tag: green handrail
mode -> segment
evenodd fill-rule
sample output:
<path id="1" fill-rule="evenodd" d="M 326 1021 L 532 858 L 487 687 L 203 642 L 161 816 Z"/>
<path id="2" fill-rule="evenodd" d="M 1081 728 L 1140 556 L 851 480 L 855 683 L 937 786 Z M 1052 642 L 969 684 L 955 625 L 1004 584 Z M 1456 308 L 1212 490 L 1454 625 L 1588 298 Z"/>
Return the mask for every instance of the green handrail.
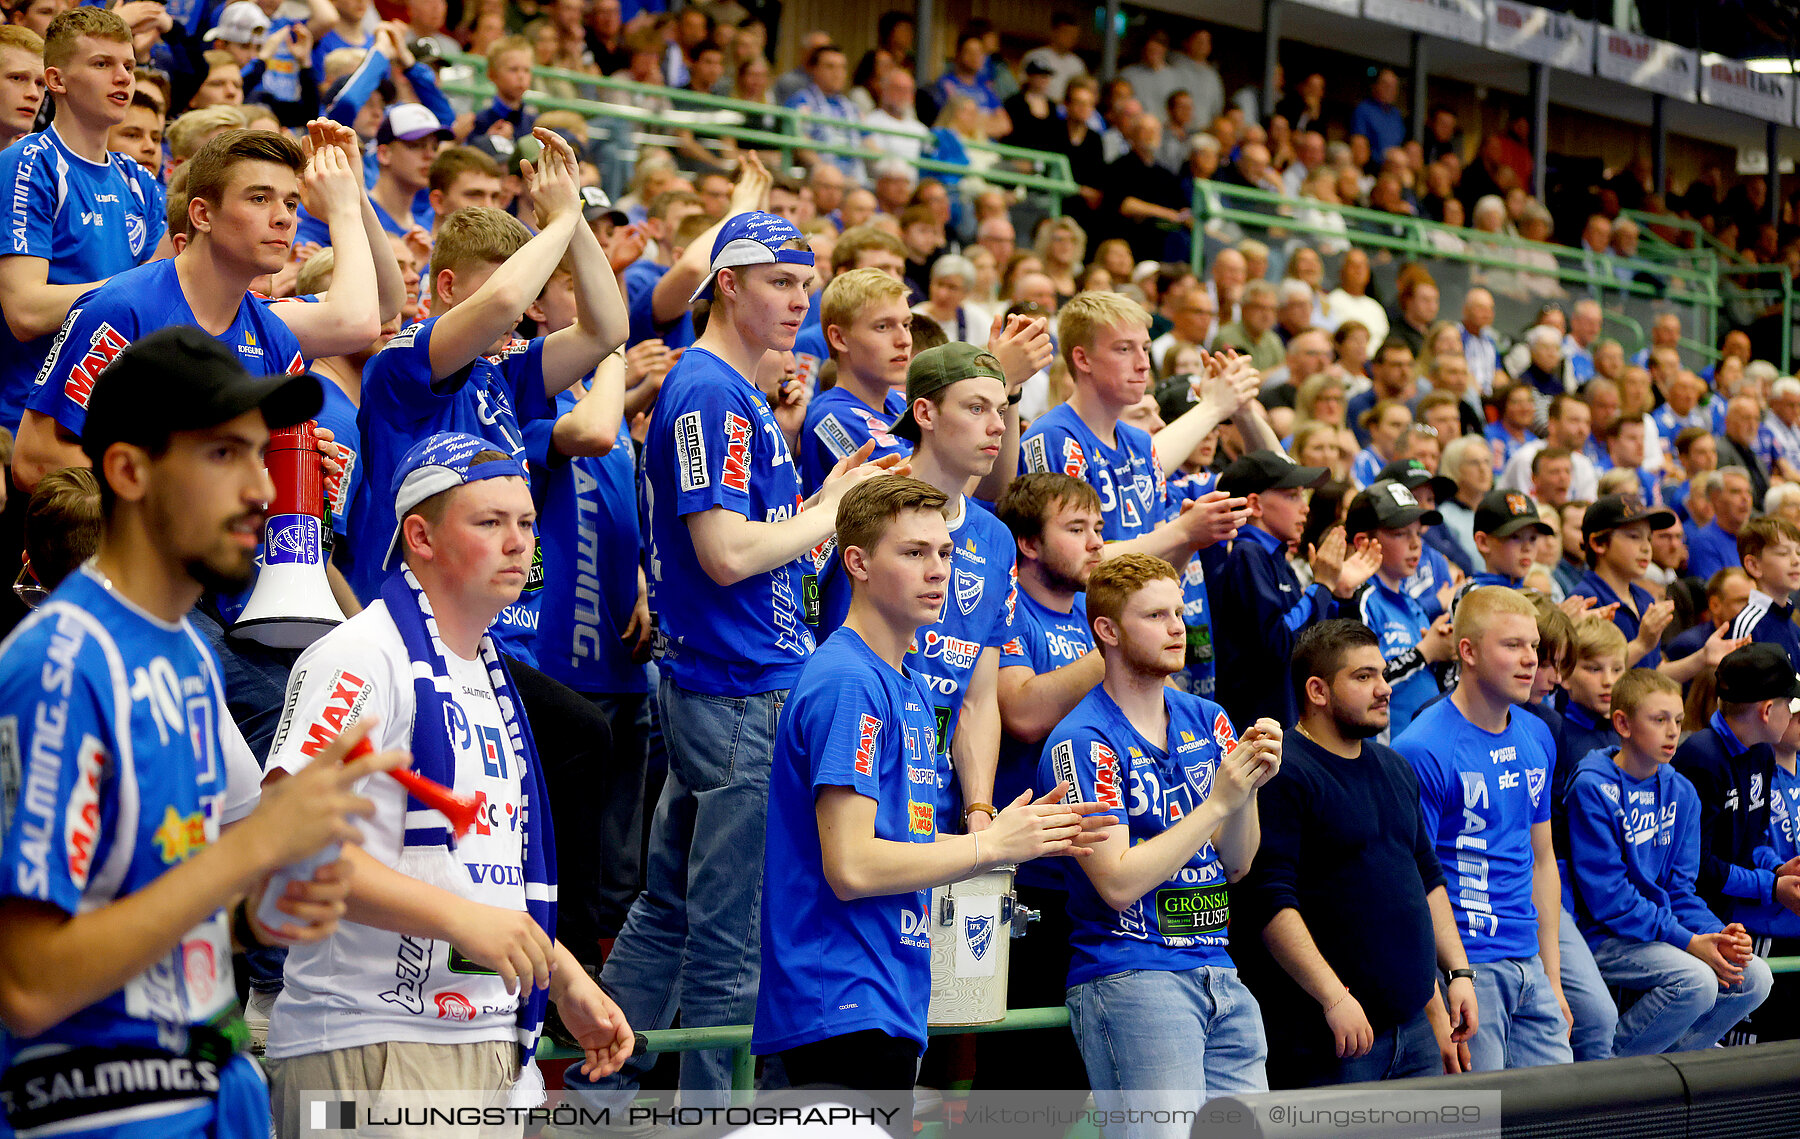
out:
<path id="1" fill-rule="evenodd" d="M 1196 218 L 1215 219 L 1251 226 L 1296 231 L 1404 252 L 1416 257 L 1462 261 L 1487 267 L 1556 277 L 1560 281 L 1651 298 L 1660 295 L 1654 287 L 1565 265 L 1562 258 L 1576 256 L 1573 250 L 1562 254 L 1554 268 L 1524 265 L 1505 255 L 1505 250 L 1558 254 L 1559 248 L 1542 243 L 1363 208 L 1326 203 L 1311 199 L 1293 199 L 1270 192 L 1208 181 L 1195 183 L 1192 208 Z M 1709 303 L 1717 305 L 1717 281 L 1704 272 L 1688 270 L 1638 258 L 1609 257 L 1609 262 L 1616 267 L 1647 273 L 1689 285 Z M 1305 208 L 1345 219 L 1345 230 L 1304 222 L 1292 214 Z M 1461 249 L 1431 241 L 1432 233 L 1454 239 Z M 1240 209 L 1226 203 L 1237 198 L 1265 209 Z M 1380 227 L 1374 231 L 1352 228 L 1350 222 Z M 1683 293 L 1682 300 L 1696 300 L 1692 294 Z"/>
<path id="2" fill-rule="evenodd" d="M 778 105 L 760 103 L 557 68 L 533 66 L 533 77 L 559 80 L 586 87 L 779 120 L 788 130 L 780 135 L 728 123 L 686 121 L 680 117 L 649 114 L 629 105 L 594 99 L 563 99 L 528 90 L 525 101 L 535 108 L 573 111 L 587 117 L 630 119 L 671 129 L 686 129 L 709 136 L 718 136 L 782 151 L 785 162 L 791 162 L 791 151 L 798 149 L 855 158 L 878 159 L 882 153 L 858 147 L 823 143 L 807 138 L 801 128 L 813 124 L 842 127 L 842 121 Z M 964 176 L 973 175 L 998 184 L 1042 192 L 1052 197 L 1051 210 L 1060 212 L 1060 199 L 1077 193 L 1067 156 L 981 140 L 965 141 L 963 146 L 993 153 L 1006 161 L 1027 163 L 1044 173 L 1031 173 L 999 165 L 985 170 L 922 157 L 911 163 L 920 171 Z M 484 99 L 494 92 L 485 79 L 485 58 L 452 53 L 444 58 L 472 69 L 478 77 L 467 82 L 451 79 L 439 82 L 444 93 Z M 917 135 L 902 129 L 859 123 L 854 129 L 864 134 L 917 139 Z"/>
<path id="3" fill-rule="evenodd" d="M 1745 261 L 1736 251 L 1720 242 L 1699 223 L 1691 219 L 1670 215 L 1649 213 L 1639 210 L 1622 210 L 1620 215 L 1634 221 L 1640 228 L 1641 240 L 1651 241 L 1690 256 L 1713 256 L 1716 260 L 1731 264 L 1741 264 Z M 1688 250 L 1668 242 L 1652 231 L 1651 226 L 1677 229 L 1693 234 L 1696 239 L 1695 249 Z"/>

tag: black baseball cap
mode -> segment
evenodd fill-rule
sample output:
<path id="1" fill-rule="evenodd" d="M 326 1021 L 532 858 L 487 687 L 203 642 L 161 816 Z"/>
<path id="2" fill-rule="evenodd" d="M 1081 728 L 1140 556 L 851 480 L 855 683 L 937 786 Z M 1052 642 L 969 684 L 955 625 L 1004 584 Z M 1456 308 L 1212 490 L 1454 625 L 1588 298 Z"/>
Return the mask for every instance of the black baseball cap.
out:
<path id="1" fill-rule="evenodd" d="M 1483 496 L 1475 510 L 1472 528 L 1474 532 L 1488 534 L 1496 538 L 1508 538 L 1527 527 L 1536 528 L 1541 534 L 1555 534 L 1554 528 L 1542 518 L 1537 506 L 1529 496 L 1519 491 L 1495 489 Z"/>
<path id="2" fill-rule="evenodd" d="M 1447 476 L 1433 475 L 1423 463 L 1415 458 L 1391 461 L 1378 472 L 1377 480 L 1391 480 L 1403 483 L 1410 490 L 1415 491 L 1423 486 L 1432 490 L 1435 502 L 1441 504 L 1454 496 L 1457 488 L 1455 481 Z"/>
<path id="3" fill-rule="evenodd" d="M 1733 703 L 1747 703 L 1775 699 L 1792 699 L 1800 696 L 1800 678 L 1784 649 L 1771 642 L 1756 642 L 1735 650 L 1722 659 L 1716 670 L 1717 692 L 1719 699 Z"/>
<path id="4" fill-rule="evenodd" d="M 316 416 L 325 398 L 318 379 L 309 374 L 252 377 L 231 347 L 191 325 L 162 328 L 126 346 L 98 377 L 89 399 L 80 445 L 97 469 L 109 445 L 119 441 L 152 447 L 161 446 L 171 433 L 214 427 L 260 407 L 270 431 L 292 426 Z"/>
<path id="5" fill-rule="evenodd" d="M 1217 485 L 1219 489 L 1234 497 L 1274 490 L 1297 488 L 1317 488 L 1330 477 L 1329 469 L 1301 466 L 1283 454 L 1265 449 L 1247 453 L 1230 464 L 1221 475 Z"/>
<path id="6" fill-rule="evenodd" d="M 997 379 L 1005 386 L 1007 381 L 998 358 L 984 348 L 963 341 L 952 341 L 916 354 L 909 365 L 906 388 L 907 411 L 889 428 L 892 434 L 914 443 L 920 442 L 920 430 L 911 408 L 917 399 L 930 397 L 962 380 L 980 377 Z"/>
<path id="7" fill-rule="evenodd" d="M 1649 523 L 1652 530 L 1666 529 L 1677 524 L 1678 519 L 1672 511 L 1664 508 L 1647 508 L 1634 496 L 1615 494 L 1600 497 L 1585 510 L 1582 527 L 1584 537 L 1605 533 L 1630 523 L 1642 521 Z"/>
<path id="8" fill-rule="evenodd" d="M 1438 511 L 1426 509 L 1419 505 L 1408 486 L 1397 480 L 1382 479 L 1373 483 L 1352 499 L 1346 514 L 1345 529 L 1348 534 L 1363 534 L 1377 530 L 1400 529 L 1417 520 L 1428 526 L 1441 524 L 1443 518 Z"/>

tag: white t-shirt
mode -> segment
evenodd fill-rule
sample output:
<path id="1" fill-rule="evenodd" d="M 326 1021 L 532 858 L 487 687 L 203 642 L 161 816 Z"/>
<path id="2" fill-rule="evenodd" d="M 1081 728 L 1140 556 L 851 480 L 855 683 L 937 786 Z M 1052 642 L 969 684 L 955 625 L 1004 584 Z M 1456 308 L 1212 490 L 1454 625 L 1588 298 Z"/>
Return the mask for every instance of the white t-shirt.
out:
<path id="1" fill-rule="evenodd" d="M 272 1013 L 267 1053 L 271 1060 L 394 1040 L 446 1044 L 514 1039 L 518 1002 L 498 977 L 452 954 L 452 946 L 345 921 L 333 936 L 319 943 L 289 950 L 284 987 Z M 298 660 L 290 680 L 287 708 L 271 749 L 269 767 L 291 773 L 302 769 L 335 734 L 365 715 L 379 718 L 370 738 L 377 750 L 411 750 L 415 703 L 411 661 L 384 603 L 379 600 L 314 643 Z M 502 909 L 524 911 L 521 772 L 484 665 L 446 654 L 456 694 L 449 710 L 456 753 L 455 790 L 476 796 L 483 808 L 475 829 L 456 843 L 444 876 L 461 898 Z M 376 815 L 361 822 L 364 851 L 388 867 L 400 867 L 407 793 L 386 774 L 364 779 L 355 789 L 375 801 Z"/>

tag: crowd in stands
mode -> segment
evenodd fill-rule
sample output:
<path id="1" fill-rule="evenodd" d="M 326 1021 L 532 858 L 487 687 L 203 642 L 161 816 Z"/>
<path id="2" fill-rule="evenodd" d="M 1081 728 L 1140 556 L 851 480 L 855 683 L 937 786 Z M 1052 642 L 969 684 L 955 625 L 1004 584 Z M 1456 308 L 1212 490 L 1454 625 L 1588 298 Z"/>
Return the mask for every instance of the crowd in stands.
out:
<path id="1" fill-rule="evenodd" d="M 25 556 L 0 669 L 0 1098 L 20 1135 L 149 1133 L 265 1134 L 270 1102 L 238 1054 L 250 1043 L 270 1067 L 276 1132 L 302 1134 L 303 1092 L 486 1088 L 494 1104 L 531 1102 L 539 1032 L 584 1054 L 560 1079 L 591 1104 L 625 1103 L 651 1073 L 634 1031 L 752 1023 L 768 1079 L 889 1091 L 968 1075 L 926 1041 L 931 887 L 1016 863 L 1018 896 L 1045 916 L 1012 950 L 1011 1007 L 1068 1006 L 1070 1028 L 985 1036 L 974 1059 L 978 1087 L 1092 1089 L 1104 1107 L 1153 1090 L 1179 1108 L 1218 1094 L 1640 1055 L 1800 1036 L 1800 997 L 1767 967 L 1800 939 L 1800 382 L 1735 326 L 1716 343 L 1643 260 L 1631 210 L 1688 218 L 1750 261 L 1800 263 L 1758 180 L 1664 194 L 1632 163 L 1562 217 L 1536 199 L 1526 117 L 1476 139 L 1445 106 L 1413 132 L 1393 70 L 1351 93 L 1312 73 L 1272 92 L 1223 84 L 1207 27 L 1159 20 L 1113 79 L 1092 76 L 1072 14 L 1016 61 L 986 20 L 958 29 L 936 82 L 917 86 L 911 17 L 889 12 L 862 53 L 812 32 L 779 72 L 764 24 L 730 1 L 625 17 L 619 0 L 467 4 L 452 27 L 442 0 L 232 0 L 222 6 L 28 1 L 0 27 L 0 168 L 12 245 L 0 255 L 0 424 L 11 434 L 0 544 Z M 268 510 L 268 430 L 316 422 L 329 590 L 348 620 L 301 652 L 231 636 L 263 573 L 307 544 L 256 547 Z M 101 1090 L 77 1108 L 27 1097 L 28 1082 L 118 1055 L 206 1065 L 214 1086 Z M 1432 240 L 1493 254 L 1456 279 L 1387 252 L 1340 205 L 1445 224 Z M 436 813 L 375 770 L 408 750 L 418 771 L 479 798 L 475 835 L 453 843 Z M 1008 187 L 1034 160 L 990 144 L 1065 155 L 1076 193 L 1058 200 Z M 731 1057 L 718 1050 L 681 1057 L 683 1103 L 724 1102 Z M 437 78 L 457 50 L 482 57 L 492 101 L 459 108 Z M 1271 220 L 1253 232 L 1192 215 L 1198 183 Z M 1656 306 L 1642 345 L 1607 335 L 1610 308 L 1628 293 Z M 777 106 L 806 113 L 792 155 L 731 133 L 787 129 Z M 532 95 L 600 99 L 593 114 L 534 109 Z M 361 813 L 366 841 L 307 865 Z M 659 137 L 621 167 L 620 129 Z"/>

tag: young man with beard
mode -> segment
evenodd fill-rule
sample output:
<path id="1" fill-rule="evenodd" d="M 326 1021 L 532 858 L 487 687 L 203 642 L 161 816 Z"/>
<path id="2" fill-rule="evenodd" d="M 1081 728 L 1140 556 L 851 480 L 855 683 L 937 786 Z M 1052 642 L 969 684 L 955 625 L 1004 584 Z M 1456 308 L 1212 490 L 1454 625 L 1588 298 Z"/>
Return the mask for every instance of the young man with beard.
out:
<path id="1" fill-rule="evenodd" d="M 1234 954 L 1270 1022 L 1284 1027 L 1272 1036 L 1269 1069 L 1271 1086 L 1298 1087 L 1424 1076 L 1461 1070 L 1454 1045 L 1468 1041 L 1478 1027 L 1475 989 L 1434 846 L 1421 809 L 1417 778 L 1403 756 L 1374 740 L 1389 727 L 1391 690 L 1377 633 L 1355 621 L 1332 619 L 1310 627 L 1298 639 L 1290 672 L 1302 716 L 1284 742 L 1282 771 L 1262 790 L 1262 844 L 1252 871 L 1233 892 L 1239 907 Z M 1449 1037 L 1437 1038 L 1433 1030 L 1439 969 L 1449 972 Z"/>
<path id="2" fill-rule="evenodd" d="M 22 422 L 13 459 L 14 482 L 28 490 L 48 470 L 87 463 L 78 444 L 95 380 L 126 345 L 156 328 L 192 323 L 230 346 L 255 374 L 301 373 L 307 360 L 361 349 L 376 338 L 391 291 L 392 314 L 398 311 L 402 290 L 390 250 L 382 243 L 386 266 L 380 274 L 362 228 L 360 176 L 330 126 L 315 133 L 310 159 L 291 139 L 269 131 L 231 131 L 212 140 L 188 163 L 186 186 L 190 237 L 179 255 L 122 273 L 78 299 L 43 365 Z M 303 179 L 306 195 L 341 233 L 334 243 L 341 285 L 320 303 L 274 304 L 247 291 L 257 277 L 278 271 L 287 260 Z"/>
<path id="3" fill-rule="evenodd" d="M 891 478 L 863 482 L 845 494 L 836 514 L 837 556 L 853 593 L 846 617 L 799 674 L 778 728 L 769 797 L 764 890 L 783 899 L 762 909 L 763 980 L 757 1002 L 753 1047 L 760 1054 L 780 1053 L 791 1083 L 901 1092 L 908 1107 L 925 1036 L 931 977 L 930 889 L 998 868 L 1058 854 L 1084 854 L 1106 820 L 1096 802 L 1062 803 L 1067 783 L 1019 795 L 985 827 L 960 836 L 940 816 L 951 803 L 938 781 L 936 695 L 924 685 L 909 647 L 952 601 L 956 545 L 943 519 L 947 494 L 917 479 Z M 990 430 L 999 419 L 991 407 L 985 416 Z M 926 410 L 921 427 L 937 417 Z"/>
<path id="4" fill-rule="evenodd" d="M 280 907 L 292 919 L 273 931 L 253 919 L 270 873 L 360 835 L 351 818 L 370 814 L 373 804 L 351 792 L 358 780 L 405 762 L 397 751 L 341 763 L 363 732 L 321 737 L 317 769 L 257 799 L 257 762 L 229 726 L 219 666 L 185 616 L 205 589 L 235 589 L 248 580 L 272 489 L 262 459 L 271 431 L 309 418 L 321 402 L 317 382 L 308 377 L 251 378 L 231 350 L 192 328 L 158 330 L 123 352 L 94 390 L 84 444 L 98 476 L 102 532 L 98 551 L 0 646 L 0 703 L 8 826 L 0 850 L 0 1073 L 8 1132 L 155 1139 L 262 1139 L 270 1129 L 267 1093 L 235 1006 L 230 958 L 235 944 L 315 942 L 330 935 L 344 912 L 350 869 L 340 858 L 290 886 Z M 117 1069 L 146 1067 L 166 1072 L 166 1083 L 120 1088 Z M 87 1089 L 94 1094 L 51 1098 L 26 1089 L 56 1085 Z"/>
<path id="5" fill-rule="evenodd" d="M 1039 786 L 1069 785 L 1071 798 L 1115 811 L 1090 856 L 1064 869 L 1074 933 L 1066 1005 L 1100 1108 L 1175 1112 L 1197 1108 L 1209 1097 L 1266 1090 L 1266 1039 L 1256 1000 L 1242 984 L 1226 948 L 1230 906 L 1226 886 L 1248 872 L 1260 841 L 1256 791 L 1280 770 L 1283 732 L 1273 720 L 1260 719 L 1239 738 L 1230 719 L 1218 704 L 1168 687 L 1166 681 L 1185 665 L 1186 643 L 1179 575 L 1172 565 L 1147 555 L 1127 553 L 1104 563 L 1089 576 L 1088 613 L 1093 636 L 1105 661 L 1105 677 L 1049 735 L 1039 769 Z M 1146 1119 L 1122 1128 L 1133 1139 L 1187 1135 L 1188 1122 L 1157 1126 Z"/>
<path id="6" fill-rule="evenodd" d="M 643 495 L 650 530 L 646 561 L 661 658 L 658 700 L 671 765 L 652 828 L 647 881 L 608 957 L 603 978 L 632 1023 L 647 1029 L 667 1027 L 678 1008 L 687 1027 L 747 1023 L 754 1014 L 759 960 L 760 880 L 742 873 L 762 857 L 775 724 L 788 692 L 815 644 L 807 598 L 808 555 L 832 534 L 838 501 L 855 482 L 884 473 L 885 466 L 862 463 L 868 448 L 843 460 L 812 499 L 803 498 L 782 425 L 754 381 L 765 354 L 789 352 L 806 311 L 814 258 L 798 229 L 776 215 L 751 211 L 726 220 L 711 243 L 711 267 L 693 299 L 713 301 L 707 329 L 665 379 L 645 444 Z M 731 1083 L 728 1052 L 685 1053 L 681 1081 L 687 1102 L 721 1102 Z M 608 1102 L 633 1090 L 646 1063 L 633 1062 L 605 1084 Z M 594 1087 L 572 1071 L 566 1078 L 571 1090 Z"/>
<path id="7" fill-rule="evenodd" d="M 267 784 L 276 787 L 318 765 L 318 740 L 345 725 L 371 719 L 375 745 L 411 753 L 414 770 L 479 802 L 475 830 L 452 843 L 449 827 L 390 780 L 367 786 L 376 808 L 366 847 L 345 851 L 354 868 L 345 920 L 329 941 L 290 951 L 267 1045 L 279 1134 L 300 1135 L 307 1093 L 423 1091 L 450 1097 L 454 1108 L 534 1106 L 542 1086 L 532 1058 L 549 1000 L 585 1054 L 580 1070 L 600 1076 L 617 1068 L 634 1044 L 625 1019 L 556 937 L 556 857 L 545 775 L 519 690 L 487 630 L 525 585 L 532 560 L 536 511 L 522 464 L 477 436 L 447 431 L 419 442 L 402 461 L 391 486 L 398 523 L 382 562 L 391 570 L 370 606 L 308 647 L 295 665 L 284 716 L 269 757 Z"/>
<path id="8" fill-rule="evenodd" d="M 1529 701 L 1538 666 L 1537 614 L 1531 602 L 1517 591 L 1486 585 L 1469 592 L 1456 607 L 1453 633 L 1460 666 L 1458 684 L 1450 696 L 1427 708 L 1392 744 L 1416 773 L 1427 832 L 1456 888 L 1449 895 L 1463 944 L 1473 968 L 1481 1022 L 1469 1045 L 1473 1071 L 1573 1062 L 1569 1036 L 1572 1021 L 1560 981 L 1560 882 L 1553 851 L 1550 820 L 1555 742 L 1543 720 L 1512 707 Z"/>
<path id="9" fill-rule="evenodd" d="M 1038 764 L 1044 738 L 1104 677 L 1104 660 L 1094 648 L 1085 605 L 1085 588 L 1105 549 L 1100 499 L 1091 485 L 1065 474 L 1046 472 L 1017 476 L 995 506 L 996 515 L 1013 536 L 1017 560 L 1017 597 L 1000 656 L 997 693 L 1003 731 L 994 783 L 994 801 L 1011 802 L 1020 792 L 1038 786 Z M 1053 1005 L 1064 998 L 1072 932 L 1067 910 L 1067 891 L 1061 871 L 1051 864 L 1027 864 L 1015 876 L 1015 890 L 1022 902 L 1040 913 L 1039 929 L 1014 945 L 1008 998 L 1019 1008 Z M 1000 1089 L 1085 1089 L 1086 1073 L 1072 1035 L 1058 1030 L 1041 1030 L 1008 1042 L 1002 1034 L 984 1034 L 977 1042 L 977 1086 Z"/>
<path id="10" fill-rule="evenodd" d="M 1006 426 L 1007 381 L 997 356 L 972 344 L 954 342 L 921 352 L 909 364 L 905 391 L 906 409 L 892 425 L 892 434 L 911 443 L 911 475 L 946 495 L 949 531 L 955 545 L 950 596 L 937 618 L 921 629 L 906 657 L 908 668 L 925 681 L 936 718 L 940 790 L 945 806 L 960 805 L 960 820 L 973 831 L 984 829 L 995 819 L 994 774 L 1002 730 L 996 692 L 1000 653 L 1016 603 L 1015 545 L 1006 527 L 990 513 L 975 506 L 962 489 L 987 475 L 997 463 Z M 820 602 L 819 638 L 827 637 L 842 624 L 851 605 L 851 581 L 830 543 L 817 567 Z M 940 821 L 940 829 L 953 833 L 959 820 L 956 816 Z M 863 270 L 884 282 L 894 284 L 877 270 Z"/>
<path id="11" fill-rule="evenodd" d="M 53 125 L 0 152 L 0 185 L 6 186 L 5 228 L 13 238 L 0 261 L 0 309 L 5 313 L 0 335 L 0 424 L 17 432 L 32 380 L 75 301 L 100 283 L 151 258 L 164 231 L 163 194 L 154 177 L 131 158 L 109 152 L 108 133 L 128 116 L 135 82 L 131 31 L 116 14 L 99 8 L 74 8 L 55 17 L 46 32 L 37 69 L 57 109 Z M 12 70 L 25 54 L 17 44 L 7 44 L 0 58 Z"/>

